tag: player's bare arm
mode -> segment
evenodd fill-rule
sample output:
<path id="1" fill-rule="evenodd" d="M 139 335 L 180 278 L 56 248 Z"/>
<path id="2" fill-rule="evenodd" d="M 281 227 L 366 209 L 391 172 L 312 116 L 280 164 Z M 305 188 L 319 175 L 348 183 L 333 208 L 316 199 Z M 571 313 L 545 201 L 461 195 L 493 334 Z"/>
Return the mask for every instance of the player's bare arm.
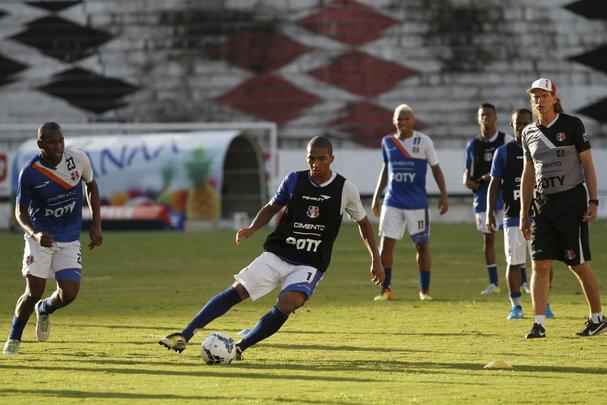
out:
<path id="1" fill-rule="evenodd" d="M 595 168 L 593 162 L 591 150 L 587 149 L 579 154 L 580 161 L 583 168 L 585 180 L 589 195 L 589 201 L 598 201 L 597 190 L 597 178 Z M 597 218 L 598 204 L 590 202 L 583 219 L 586 222 L 591 223 Z"/>
<path id="2" fill-rule="evenodd" d="M 260 209 L 251 223 L 248 227 L 239 229 L 235 236 L 235 241 L 236 245 L 239 245 L 241 241 L 248 238 L 256 232 L 260 228 L 266 225 L 271 219 L 275 215 L 282 209 L 281 205 L 274 204 L 268 203 Z"/>
<path id="3" fill-rule="evenodd" d="M 526 240 L 529 240 L 531 236 L 530 222 L 529 215 L 534 187 L 535 171 L 532 161 L 525 156 L 524 160 L 523 171 L 521 179 L 521 187 L 520 185 L 521 198 L 520 228 L 523 235 Z"/>
<path id="4" fill-rule="evenodd" d="M 380 172 L 374 193 L 372 203 L 372 210 L 375 216 L 379 217 L 381 208 L 381 194 L 385 188 L 387 183 L 387 170 L 386 165 L 387 164 L 383 163 Z"/>
<path id="5" fill-rule="evenodd" d="M 100 208 L 100 198 L 97 184 L 95 180 L 93 180 L 86 184 L 86 193 L 87 201 L 92 217 L 92 221 L 89 230 L 89 235 L 90 239 L 89 248 L 92 249 L 99 246 L 103 243 Z"/>
<path id="6" fill-rule="evenodd" d="M 497 229 L 495 215 L 494 215 L 498 193 L 500 188 L 501 181 L 501 177 L 496 176 L 492 176 L 488 188 L 487 198 L 486 223 L 487 227 L 491 232 L 495 232 Z"/>
<path id="7" fill-rule="evenodd" d="M 371 257 L 370 277 L 373 283 L 377 285 L 381 284 L 384 279 L 384 271 L 380 255 L 378 251 L 374 236 L 373 229 L 367 217 L 364 217 L 363 219 L 357 222 L 361 239 L 365 244 Z"/>
<path id="8" fill-rule="evenodd" d="M 44 232 L 34 232 L 31 220 L 27 207 L 17 204 L 15 208 L 15 215 L 17 222 L 23 230 L 25 234 L 30 236 L 40 243 L 41 246 L 46 247 L 52 247 L 54 243 L 54 239 L 52 235 Z"/>
<path id="9" fill-rule="evenodd" d="M 440 215 L 444 215 L 448 210 L 448 197 L 445 179 L 442 170 L 438 164 L 431 167 L 432 173 L 440 192 L 439 202 L 438 203 L 438 207 Z"/>

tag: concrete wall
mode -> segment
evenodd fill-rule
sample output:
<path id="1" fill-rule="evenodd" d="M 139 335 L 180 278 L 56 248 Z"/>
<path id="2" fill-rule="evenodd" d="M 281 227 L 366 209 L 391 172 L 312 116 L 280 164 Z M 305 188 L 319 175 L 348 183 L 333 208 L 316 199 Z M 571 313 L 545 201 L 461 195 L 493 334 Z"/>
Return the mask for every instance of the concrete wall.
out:
<path id="1" fill-rule="evenodd" d="M 607 7 L 604 1 L 526 0 L 488 0 L 480 2 L 461 0 L 212 0 L 196 2 L 184 0 L 92 0 L 65 2 L 0 2 L 0 123 L 40 122 L 52 119 L 62 122 L 114 121 L 147 122 L 202 121 L 224 122 L 262 120 L 278 122 L 281 146 L 297 147 L 311 135 L 326 134 L 345 146 L 360 145 L 375 146 L 382 135 L 391 130 L 391 108 L 404 101 L 415 107 L 422 128 L 437 140 L 467 137 L 476 133 L 475 112 L 478 103 L 489 100 L 498 106 L 502 127 L 513 108 L 527 105 L 525 89 L 537 76 L 548 76 L 558 83 L 565 110 L 580 112 L 591 134 L 604 134 L 607 120 Z"/>

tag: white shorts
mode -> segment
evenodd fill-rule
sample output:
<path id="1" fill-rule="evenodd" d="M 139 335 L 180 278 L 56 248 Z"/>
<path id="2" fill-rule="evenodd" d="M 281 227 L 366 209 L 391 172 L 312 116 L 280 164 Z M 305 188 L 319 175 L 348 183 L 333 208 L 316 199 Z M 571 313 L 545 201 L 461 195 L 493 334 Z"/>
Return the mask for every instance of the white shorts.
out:
<path id="1" fill-rule="evenodd" d="M 52 248 L 43 247 L 32 237 L 28 236 L 24 236 L 25 244 L 22 268 L 22 273 L 24 277 L 30 275 L 41 278 L 46 279 L 54 278 L 60 281 L 64 279 L 78 281 L 80 280 L 81 264 L 81 258 L 80 241 L 64 242 L 55 242 Z"/>
<path id="2" fill-rule="evenodd" d="M 427 208 L 423 209 L 401 209 L 383 205 L 381 210 L 379 228 L 379 236 L 400 240 L 404 235 L 405 229 L 411 237 L 415 243 L 428 241 L 429 237 L 429 213 Z"/>
<path id="3" fill-rule="evenodd" d="M 519 227 L 504 227 L 504 249 L 506 260 L 508 266 L 525 264 L 527 260 L 527 254 L 529 247 L 528 241 L 524 239 L 523 235 L 519 228 Z"/>
<path id="4" fill-rule="evenodd" d="M 486 234 L 493 233 L 488 230 L 486 223 L 486 212 L 476 212 L 475 217 L 476 227 L 479 232 Z M 504 214 L 503 210 L 498 210 L 495 214 L 495 218 L 497 226 L 501 230 L 503 226 L 503 218 Z"/>
<path id="5" fill-rule="evenodd" d="M 315 268 L 310 266 L 290 264 L 271 252 L 264 252 L 254 260 L 246 267 L 234 276 L 235 280 L 241 284 L 247 291 L 252 301 L 254 301 L 264 296 L 280 285 L 282 291 L 296 291 L 304 293 L 308 299 L 312 294 L 315 288 L 322 278 L 324 273 L 320 272 Z"/>

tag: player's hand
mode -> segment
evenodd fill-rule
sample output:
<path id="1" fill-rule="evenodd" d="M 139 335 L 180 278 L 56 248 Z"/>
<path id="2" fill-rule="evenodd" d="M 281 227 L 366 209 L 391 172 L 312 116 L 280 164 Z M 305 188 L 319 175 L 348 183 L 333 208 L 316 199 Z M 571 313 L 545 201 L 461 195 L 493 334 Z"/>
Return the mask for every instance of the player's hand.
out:
<path id="1" fill-rule="evenodd" d="M 89 233 L 90 241 L 88 246 L 91 250 L 98 246 L 101 246 L 103 242 L 103 238 L 101 228 L 100 226 L 91 226 L 89 230 Z"/>
<path id="2" fill-rule="evenodd" d="M 497 231 L 497 229 L 495 217 L 492 212 L 487 211 L 486 218 L 486 225 L 488 230 L 493 233 Z"/>
<path id="3" fill-rule="evenodd" d="M 35 240 L 39 242 L 41 246 L 49 248 L 53 247 L 54 241 L 54 239 L 52 235 L 44 232 L 39 232 L 32 235 Z"/>
<path id="4" fill-rule="evenodd" d="M 380 216 L 381 209 L 381 205 L 379 201 L 380 200 L 374 200 L 372 204 L 372 211 L 375 216 L 378 217 Z"/>
<path id="5" fill-rule="evenodd" d="M 248 228 L 242 228 L 236 233 L 235 238 L 235 244 L 238 246 L 240 244 L 241 240 L 247 239 L 256 231 L 251 228 L 247 227 Z"/>
<path id="6" fill-rule="evenodd" d="M 370 270 L 370 277 L 372 282 L 376 285 L 380 285 L 383 283 L 385 276 L 384 270 L 380 259 L 377 260 L 373 260 L 372 263 Z"/>
<path id="7" fill-rule="evenodd" d="M 438 207 L 440 215 L 444 215 L 448 210 L 448 199 L 447 195 L 441 195 L 438 202 Z"/>
<path id="8" fill-rule="evenodd" d="M 521 216 L 520 221 L 520 225 L 519 227 L 526 241 L 531 239 L 531 224 L 528 216 L 524 215 L 526 216 Z"/>
<path id="9" fill-rule="evenodd" d="M 478 181 L 473 180 L 469 180 L 466 182 L 466 186 L 474 192 L 476 192 L 480 187 L 480 182 Z"/>
<path id="10" fill-rule="evenodd" d="M 588 204 L 588 205 L 587 209 L 583 217 L 583 221 L 589 223 L 593 222 L 597 217 L 597 215 L 598 207 L 594 204 Z"/>

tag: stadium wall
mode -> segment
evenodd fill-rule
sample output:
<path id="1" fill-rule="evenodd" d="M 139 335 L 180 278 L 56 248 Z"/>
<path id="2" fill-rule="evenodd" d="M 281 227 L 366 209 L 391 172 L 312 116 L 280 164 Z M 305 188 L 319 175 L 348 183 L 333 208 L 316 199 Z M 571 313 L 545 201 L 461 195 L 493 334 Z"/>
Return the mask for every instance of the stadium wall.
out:
<path id="1" fill-rule="evenodd" d="M 44 122 L 50 119 L 74 123 L 109 121 L 134 122 L 199 122 L 270 121 L 279 124 L 279 143 L 285 148 L 302 146 L 305 139 L 318 134 L 329 135 L 343 147 L 376 147 L 381 136 L 390 131 L 391 111 L 400 102 L 410 103 L 417 112 L 420 127 L 439 143 L 476 133 L 475 112 L 478 103 L 488 101 L 497 105 L 503 127 L 512 109 L 527 105 L 525 89 L 537 76 L 547 76 L 557 81 L 565 109 L 581 115 L 590 133 L 604 138 L 607 115 L 607 2 L 591 0 L 488 0 L 483 2 L 460 0 L 233 0 L 194 2 L 186 0 L 73 0 L 75 1 L 0 2 L 0 123 Z"/>

